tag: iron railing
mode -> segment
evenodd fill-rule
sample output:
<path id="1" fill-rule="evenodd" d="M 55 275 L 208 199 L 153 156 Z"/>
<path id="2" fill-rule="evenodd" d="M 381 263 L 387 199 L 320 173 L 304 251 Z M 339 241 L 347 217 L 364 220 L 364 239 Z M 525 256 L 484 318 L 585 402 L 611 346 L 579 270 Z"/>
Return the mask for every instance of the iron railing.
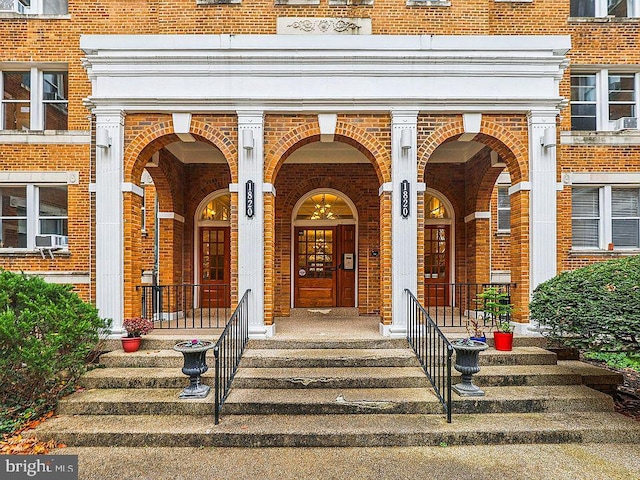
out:
<path id="1" fill-rule="evenodd" d="M 154 328 L 222 328 L 230 313 L 230 285 L 226 284 L 213 285 L 209 284 L 174 284 L 172 285 L 144 285 L 140 287 L 142 294 L 142 316 L 154 320 Z"/>
<path id="2" fill-rule="evenodd" d="M 484 283 L 480 284 L 470 283 L 426 283 L 424 301 L 425 308 L 432 319 L 440 327 L 467 327 L 469 318 L 478 318 L 481 326 L 488 327 L 493 326 L 498 319 L 484 313 L 483 300 L 478 298 L 479 294 L 490 288 L 495 288 L 500 293 L 506 293 L 505 302 L 511 304 L 511 291 L 515 284 Z M 506 314 L 502 321 L 510 321 L 510 315 Z"/>
<path id="3" fill-rule="evenodd" d="M 221 409 L 228 395 L 242 356 L 248 342 L 248 298 L 251 290 L 247 290 L 244 294 L 235 310 L 231 316 L 213 349 L 215 360 L 215 424 L 219 423 Z"/>
<path id="4" fill-rule="evenodd" d="M 448 423 L 451 423 L 452 411 L 452 381 L 451 372 L 453 349 L 452 345 L 416 298 L 409 290 L 405 289 L 408 299 L 407 310 L 408 316 L 407 339 L 419 360 L 423 369 L 444 409 Z"/>

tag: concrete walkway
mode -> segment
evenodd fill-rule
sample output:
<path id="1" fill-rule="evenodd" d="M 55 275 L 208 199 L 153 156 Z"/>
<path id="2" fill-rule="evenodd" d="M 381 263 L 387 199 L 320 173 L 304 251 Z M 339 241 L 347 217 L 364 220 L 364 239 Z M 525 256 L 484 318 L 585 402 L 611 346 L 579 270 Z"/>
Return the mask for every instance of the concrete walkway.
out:
<path id="1" fill-rule="evenodd" d="M 629 444 L 580 444 L 546 445 L 531 445 L 452 447 L 343 448 L 192 448 L 70 448 L 55 450 L 54 454 L 79 455 L 79 479 L 119 480 L 240 479 L 264 480 L 345 479 L 384 479 L 509 480 L 564 480 L 640 480 L 640 446 Z"/>

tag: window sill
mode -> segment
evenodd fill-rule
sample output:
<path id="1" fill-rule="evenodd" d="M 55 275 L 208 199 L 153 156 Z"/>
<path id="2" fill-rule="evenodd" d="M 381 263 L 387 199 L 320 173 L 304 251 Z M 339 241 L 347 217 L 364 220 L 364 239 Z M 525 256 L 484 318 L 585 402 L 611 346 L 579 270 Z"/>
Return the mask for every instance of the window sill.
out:
<path id="1" fill-rule="evenodd" d="M 560 133 L 560 145 L 640 145 L 640 130 L 621 130 L 619 131 L 564 131 Z"/>
<path id="2" fill-rule="evenodd" d="M 634 17 L 618 17 L 608 16 L 606 17 L 568 17 L 568 24 L 594 23 L 640 23 L 640 18 Z"/>
<path id="3" fill-rule="evenodd" d="M 435 7 L 451 7 L 451 2 L 447 0 L 446 1 L 440 0 L 406 0 L 406 5 L 409 6 Z"/>
<path id="4" fill-rule="evenodd" d="M 496 231 L 495 236 L 498 237 L 506 237 L 510 236 L 511 233 L 510 230 L 508 231 Z"/>
<path id="5" fill-rule="evenodd" d="M 587 249 L 583 250 L 571 249 L 569 252 L 570 255 L 581 256 L 627 256 L 636 255 L 640 254 L 640 249 L 621 249 L 613 250 L 591 249 Z"/>
<path id="6" fill-rule="evenodd" d="M 72 15 L 68 14 L 26 14 L 14 12 L 0 12 L 0 19 L 9 19 L 40 20 L 70 20 Z"/>
<path id="7" fill-rule="evenodd" d="M 0 248 L 0 257 L 35 257 L 42 258 L 41 250 L 35 250 L 7 248 Z M 68 250 L 54 250 L 53 253 L 54 257 L 70 257 L 72 253 Z M 51 259 L 48 249 L 43 251 L 45 255 L 45 259 Z"/>
<path id="8" fill-rule="evenodd" d="M 90 132 L 83 130 L 29 130 L 25 131 L 17 130 L 0 130 L 0 144 L 90 144 L 91 140 Z"/>

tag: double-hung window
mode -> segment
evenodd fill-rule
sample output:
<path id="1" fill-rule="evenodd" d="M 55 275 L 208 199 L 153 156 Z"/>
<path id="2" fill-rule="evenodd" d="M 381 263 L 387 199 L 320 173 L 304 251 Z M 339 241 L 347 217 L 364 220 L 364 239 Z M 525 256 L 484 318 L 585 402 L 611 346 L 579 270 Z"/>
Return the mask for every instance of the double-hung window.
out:
<path id="1" fill-rule="evenodd" d="M 572 245 L 574 249 L 640 249 L 640 188 L 620 187 L 607 185 L 598 187 L 572 187 Z"/>
<path id="2" fill-rule="evenodd" d="M 640 0 L 571 0 L 570 5 L 570 17 L 640 17 Z"/>
<path id="3" fill-rule="evenodd" d="M 3 70 L 0 79 L 3 95 L 0 101 L 0 129 L 5 130 L 68 130 L 68 75 L 66 71 L 55 69 L 43 69 L 34 67 L 29 69 L 13 70 Z"/>
<path id="4" fill-rule="evenodd" d="M 67 185 L 37 185 L 33 184 L 19 185 L 12 185 L 0 184 L 0 249 L 23 249 L 32 250 L 36 248 L 35 235 L 52 235 L 61 236 L 65 245 L 68 234 L 68 204 Z"/>
<path id="5" fill-rule="evenodd" d="M 590 131 L 613 131 L 638 128 L 637 117 L 640 110 L 640 96 L 638 92 L 640 88 L 640 74 L 636 72 L 618 72 L 614 70 L 602 70 L 597 72 L 576 72 L 571 75 L 571 118 L 572 130 L 577 131 L 585 130 Z"/>
<path id="6" fill-rule="evenodd" d="M 510 226 L 511 216 L 510 197 L 508 191 L 509 187 L 498 187 L 497 216 L 497 228 L 499 233 L 506 233 L 510 232 Z"/>

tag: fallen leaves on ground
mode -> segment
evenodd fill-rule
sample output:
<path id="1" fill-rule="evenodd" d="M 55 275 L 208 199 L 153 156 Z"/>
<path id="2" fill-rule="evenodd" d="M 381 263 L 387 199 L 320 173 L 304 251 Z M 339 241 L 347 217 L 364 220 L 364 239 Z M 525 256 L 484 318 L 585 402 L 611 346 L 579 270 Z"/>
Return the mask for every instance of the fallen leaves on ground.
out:
<path id="1" fill-rule="evenodd" d="M 23 455 L 46 454 L 51 450 L 57 448 L 65 448 L 66 445 L 58 443 L 52 440 L 47 442 L 41 442 L 35 437 L 31 436 L 23 437 L 23 432 L 34 428 L 44 421 L 53 416 L 53 411 L 52 411 L 37 419 L 33 420 L 24 425 L 20 430 L 8 435 L 4 435 L 0 443 L 0 454 L 5 455 Z"/>

